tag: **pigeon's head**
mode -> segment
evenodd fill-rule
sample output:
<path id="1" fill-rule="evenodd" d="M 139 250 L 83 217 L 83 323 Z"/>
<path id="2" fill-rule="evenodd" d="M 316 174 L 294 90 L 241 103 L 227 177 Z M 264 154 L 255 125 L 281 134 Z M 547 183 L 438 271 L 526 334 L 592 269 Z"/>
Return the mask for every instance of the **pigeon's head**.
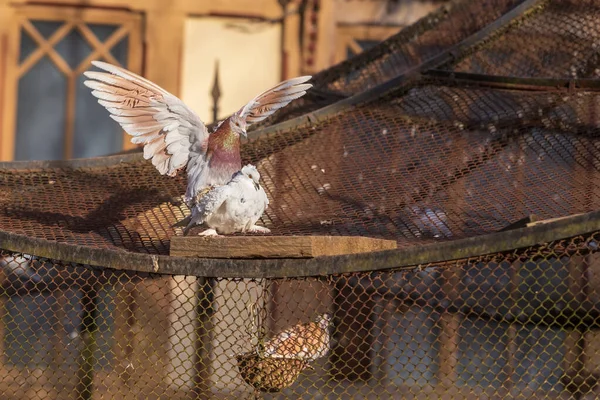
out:
<path id="1" fill-rule="evenodd" d="M 241 171 L 243 175 L 244 175 L 251 179 L 256 187 L 258 188 L 259 183 L 260 179 L 260 174 L 254 165 L 248 164 L 247 165 L 243 167 Z"/>
<path id="2" fill-rule="evenodd" d="M 246 130 L 247 126 L 246 119 L 239 116 L 239 115 L 235 114 L 231 117 L 230 121 L 230 125 L 233 132 L 237 134 L 242 136 L 247 137 L 247 133 Z"/>

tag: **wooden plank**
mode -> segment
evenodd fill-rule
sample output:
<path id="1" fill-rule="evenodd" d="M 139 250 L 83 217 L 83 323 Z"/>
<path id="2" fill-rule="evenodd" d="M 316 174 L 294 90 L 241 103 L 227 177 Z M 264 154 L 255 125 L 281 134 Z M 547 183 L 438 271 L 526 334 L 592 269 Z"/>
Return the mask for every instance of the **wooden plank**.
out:
<path id="1" fill-rule="evenodd" d="M 580 215 L 583 215 L 583 213 L 576 213 L 578 214 L 573 214 L 565 216 L 553 218 L 542 220 L 535 221 L 526 224 L 527 227 L 537 226 L 538 225 L 543 225 L 552 222 L 569 218 Z"/>
<path id="2" fill-rule="evenodd" d="M 79 7 L 84 6 L 97 9 L 101 8 L 126 9 L 138 11 L 148 11 L 164 9 L 166 5 L 171 10 L 180 11 L 192 15 L 238 15 L 242 14 L 270 18 L 276 18 L 281 16 L 282 10 L 277 0 L 222 0 L 215 2 L 192 0 L 90 0 L 84 1 L 80 0 L 1 0 L 17 5 L 24 5 L 35 4 L 51 6 L 70 6 Z"/>
<path id="3" fill-rule="evenodd" d="M 239 236 L 227 237 L 173 236 L 171 240 L 170 256 L 214 258 L 310 258 L 314 257 L 371 252 L 376 251 L 396 249 L 397 245 L 396 241 L 363 237 L 339 236 Z"/>

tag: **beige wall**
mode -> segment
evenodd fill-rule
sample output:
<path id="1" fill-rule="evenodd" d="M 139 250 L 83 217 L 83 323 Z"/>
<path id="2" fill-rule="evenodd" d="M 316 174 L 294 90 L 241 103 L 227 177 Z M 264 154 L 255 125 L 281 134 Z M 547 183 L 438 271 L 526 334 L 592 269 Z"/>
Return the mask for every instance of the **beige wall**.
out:
<path id="1" fill-rule="evenodd" d="M 210 94 L 215 73 L 215 61 L 219 59 L 219 74 L 221 93 L 219 119 L 236 111 L 255 96 L 280 81 L 281 75 L 281 26 L 277 24 L 257 23 L 241 18 L 198 17 L 187 19 L 185 25 L 181 90 L 182 99 L 199 114 L 205 122 L 212 123 L 212 100 Z"/>

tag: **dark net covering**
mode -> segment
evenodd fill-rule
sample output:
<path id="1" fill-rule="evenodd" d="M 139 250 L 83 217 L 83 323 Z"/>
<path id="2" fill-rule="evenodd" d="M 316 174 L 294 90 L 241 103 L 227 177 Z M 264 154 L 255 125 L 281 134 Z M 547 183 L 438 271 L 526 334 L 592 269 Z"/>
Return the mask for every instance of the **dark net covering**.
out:
<path id="1" fill-rule="evenodd" d="M 312 80 L 313 88 L 302 98 L 292 103 L 263 122 L 252 127 L 254 129 L 285 120 L 331 104 L 339 100 L 372 88 L 404 73 L 432 59 L 441 52 L 445 51 L 480 30 L 520 4 L 527 3 L 523 0 L 488 0 L 484 1 L 456 0 L 445 3 L 436 11 L 430 14 L 381 43 L 344 62 L 317 73 Z"/>
<path id="2" fill-rule="evenodd" d="M 598 78 L 600 74 L 598 54 L 600 43 L 600 33 L 597 26 L 600 4 L 592 0 L 574 0 L 561 2 L 547 1 L 540 2 L 527 13 L 513 21 L 506 27 L 497 31 L 483 42 L 476 44 L 455 61 L 443 67 L 455 71 L 519 77 L 546 77 L 579 79 L 584 78 Z"/>
<path id="3" fill-rule="evenodd" d="M 125 265 L 131 254 L 169 255 L 170 237 L 181 234 L 170 226 L 189 212 L 179 199 L 185 188 L 185 177 L 163 178 L 139 154 L 86 162 L 6 164 L 0 174 L 0 234 L 50 240 L 31 247 L 44 254 L 66 254 L 65 259 L 40 257 L 35 251 L 3 252 L 0 398 L 38 399 L 331 398 L 444 398 L 451 399 L 596 397 L 599 353 L 598 228 L 564 228 L 559 239 L 495 252 L 463 253 L 448 250 L 447 258 L 383 271 L 375 254 L 364 272 L 281 278 L 227 278 L 205 275 L 199 262 L 196 273 L 174 276 L 104 268 L 96 259 L 84 264 L 71 263 L 80 253 L 63 250 L 70 244 L 122 255 Z M 530 215 L 540 220 L 599 210 L 600 198 L 599 82 L 516 78 L 571 78 L 567 64 L 582 65 L 580 58 L 564 59 L 565 48 L 553 45 L 552 37 L 574 35 L 584 39 L 568 41 L 579 49 L 589 48 L 600 31 L 600 11 L 591 4 L 558 0 L 527 3 L 524 12 L 478 38 L 439 70 L 410 75 L 398 86 L 316 117 L 315 121 L 283 130 L 268 129 L 243 147 L 243 160 L 257 165 L 271 204 L 261 222 L 277 235 L 359 235 L 397 240 L 401 252 L 415 252 L 469 238 L 491 246 L 500 231 Z M 263 353 L 271 339 L 284 330 L 326 314 L 330 315 L 328 353 L 309 361 L 290 350 L 279 359 Z M 532 61 L 519 52 L 543 54 L 546 69 L 524 74 Z M 510 47 L 515 55 L 503 66 L 492 62 Z M 520 46 L 502 37 L 534 29 L 540 37 L 519 33 Z M 595 62 L 593 51 L 580 50 L 579 57 Z M 493 63 L 498 71 L 472 68 Z M 308 344 L 319 331 L 309 330 Z"/>

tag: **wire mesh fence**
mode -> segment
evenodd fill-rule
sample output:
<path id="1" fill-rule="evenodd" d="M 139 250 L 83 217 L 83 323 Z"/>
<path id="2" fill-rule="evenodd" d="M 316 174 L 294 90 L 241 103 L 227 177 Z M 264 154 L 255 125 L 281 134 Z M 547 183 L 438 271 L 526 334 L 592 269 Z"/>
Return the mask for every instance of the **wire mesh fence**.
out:
<path id="1" fill-rule="evenodd" d="M 315 74 L 311 82 L 314 86 L 305 96 L 282 109 L 263 122 L 253 125 L 250 129 L 255 130 L 332 104 L 340 100 L 373 88 L 391 79 L 434 60 L 440 54 L 452 48 L 462 41 L 474 34 L 520 5 L 527 5 L 533 1 L 515 0 L 500 0 L 484 1 L 454 0 L 442 5 L 439 9 L 388 39 L 348 60 Z"/>
<path id="2" fill-rule="evenodd" d="M 3 252 L 2 322 L 0 336 L 3 353 L 0 393 L 5 399 L 151 398 L 377 398 L 560 398 L 574 394 L 596 396 L 599 342 L 597 337 L 600 297 L 596 283 L 600 274 L 599 231 L 518 250 L 410 268 L 299 278 L 227 279 L 137 273 L 70 264 L 14 253 Z"/>

